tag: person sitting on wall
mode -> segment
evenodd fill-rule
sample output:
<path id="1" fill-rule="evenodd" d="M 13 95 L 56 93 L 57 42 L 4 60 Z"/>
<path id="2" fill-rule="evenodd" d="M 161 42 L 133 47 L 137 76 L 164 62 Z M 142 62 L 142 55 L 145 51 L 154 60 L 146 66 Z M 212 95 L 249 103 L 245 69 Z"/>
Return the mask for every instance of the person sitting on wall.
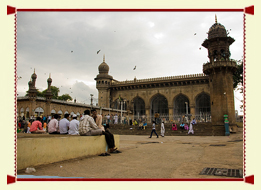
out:
<path id="1" fill-rule="evenodd" d="M 147 123 L 145 122 L 144 121 L 143 126 L 144 131 L 147 126 Z"/>
<path id="2" fill-rule="evenodd" d="M 172 126 L 172 130 L 177 130 L 177 125 L 173 122 Z"/>
<path id="3" fill-rule="evenodd" d="M 187 122 L 184 126 L 185 131 L 186 130 L 189 130 L 188 124 Z"/>
<path id="4" fill-rule="evenodd" d="M 58 120 L 56 120 L 60 117 L 59 116 L 58 114 L 55 114 L 51 120 L 49 122 L 47 126 L 48 128 L 48 133 L 51 134 L 60 134 L 59 129 Z"/>
<path id="5" fill-rule="evenodd" d="M 37 116 L 36 121 L 33 122 L 30 128 L 30 132 L 33 133 L 45 133 L 45 132 L 42 127 L 41 119 L 42 118 L 38 117 Z"/>
<path id="6" fill-rule="evenodd" d="M 180 129 L 184 130 L 185 123 L 184 125 L 183 121 L 180 125 Z"/>
<path id="7" fill-rule="evenodd" d="M 62 118 L 59 122 L 59 126 L 60 134 L 68 134 L 69 126 L 70 125 L 69 118 L 70 115 L 69 114 L 65 114 L 63 120 Z"/>
<path id="8" fill-rule="evenodd" d="M 84 116 L 82 120 L 80 121 L 79 128 L 79 134 L 82 136 L 93 136 L 102 135 L 102 131 L 104 131 L 98 127 L 94 120 L 90 115 L 90 110 L 85 110 L 84 112 Z"/>
<path id="9" fill-rule="evenodd" d="M 117 149 L 115 146 L 114 135 L 110 132 L 109 128 L 109 124 L 106 125 L 106 129 L 103 127 L 102 122 L 102 116 L 97 114 L 97 111 L 94 109 L 91 110 L 92 116 L 95 122 L 99 129 L 102 129 L 102 135 L 105 135 L 105 139 L 107 144 L 108 144 L 109 150 L 110 153 L 114 153 Z"/>
<path id="10" fill-rule="evenodd" d="M 71 135 L 79 135 L 78 129 L 79 127 L 79 121 L 77 119 L 77 115 L 75 114 L 73 114 L 73 120 L 70 121 L 68 134 Z"/>

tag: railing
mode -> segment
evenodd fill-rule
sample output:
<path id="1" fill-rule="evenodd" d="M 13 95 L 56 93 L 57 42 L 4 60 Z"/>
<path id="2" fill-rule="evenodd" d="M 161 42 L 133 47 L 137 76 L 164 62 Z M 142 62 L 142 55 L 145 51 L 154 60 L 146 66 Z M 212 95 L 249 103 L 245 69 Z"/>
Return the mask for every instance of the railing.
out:
<path id="1" fill-rule="evenodd" d="M 188 116 L 184 115 L 171 115 L 165 114 L 167 115 L 161 115 L 157 118 L 156 118 L 153 116 L 149 116 L 141 115 L 143 116 L 135 115 L 127 118 L 127 117 L 123 116 L 121 120 L 121 116 L 119 116 L 116 118 L 113 116 L 112 116 L 108 119 L 105 115 L 103 118 L 103 123 L 116 124 L 130 124 L 130 119 L 132 124 L 135 122 L 133 121 L 137 121 L 137 125 L 139 125 L 141 123 L 150 123 L 155 120 L 156 124 L 160 124 L 163 120 L 165 124 L 166 123 L 182 123 L 180 122 L 188 123 L 194 118 L 195 118 L 197 122 L 211 122 L 211 115 L 210 113 L 206 113 L 204 114 L 195 115 L 192 119 L 192 116 L 189 114 Z"/>
<path id="2" fill-rule="evenodd" d="M 134 83 L 149 82 L 158 81 L 167 80 L 178 79 L 191 78 L 195 78 L 197 77 L 208 76 L 203 73 L 198 73 L 200 74 L 191 74 L 187 75 L 173 76 L 162 77 L 154 78 L 142 79 L 138 79 L 122 81 L 112 81 L 112 85 L 117 84 L 127 84 Z"/>

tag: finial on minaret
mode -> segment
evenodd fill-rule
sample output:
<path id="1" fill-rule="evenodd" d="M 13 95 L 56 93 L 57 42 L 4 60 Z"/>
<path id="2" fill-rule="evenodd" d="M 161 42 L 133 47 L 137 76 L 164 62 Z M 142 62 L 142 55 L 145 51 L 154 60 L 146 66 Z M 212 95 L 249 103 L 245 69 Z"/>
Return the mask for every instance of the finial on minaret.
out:
<path id="1" fill-rule="evenodd" d="M 103 61 L 105 64 L 105 54 L 103 54 Z"/>
<path id="2" fill-rule="evenodd" d="M 49 73 L 49 78 L 51 78 L 51 73 Z"/>
<path id="3" fill-rule="evenodd" d="M 215 13 L 215 23 L 217 23 L 217 17 Z"/>
<path id="4" fill-rule="evenodd" d="M 35 67 L 34 69 L 34 75 L 35 73 Z"/>

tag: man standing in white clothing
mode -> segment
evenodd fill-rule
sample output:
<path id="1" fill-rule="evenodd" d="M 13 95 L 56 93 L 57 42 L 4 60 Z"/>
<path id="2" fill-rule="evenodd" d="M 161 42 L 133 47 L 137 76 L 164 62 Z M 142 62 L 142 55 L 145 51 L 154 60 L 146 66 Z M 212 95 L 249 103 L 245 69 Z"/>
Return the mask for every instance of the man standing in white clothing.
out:
<path id="1" fill-rule="evenodd" d="M 62 118 L 59 122 L 59 126 L 60 134 L 68 134 L 69 126 L 70 125 L 69 118 L 69 114 L 65 114 L 63 120 Z"/>
<path id="2" fill-rule="evenodd" d="M 77 115 L 75 114 L 73 114 L 73 120 L 70 121 L 68 134 L 71 135 L 79 135 L 78 128 L 79 130 L 79 121 L 77 119 Z"/>

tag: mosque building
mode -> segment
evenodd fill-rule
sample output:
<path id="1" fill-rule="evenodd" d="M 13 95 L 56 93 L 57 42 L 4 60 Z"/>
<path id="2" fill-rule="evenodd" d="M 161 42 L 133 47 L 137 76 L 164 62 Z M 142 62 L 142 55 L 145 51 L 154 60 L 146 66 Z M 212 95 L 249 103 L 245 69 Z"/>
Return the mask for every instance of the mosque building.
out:
<path id="1" fill-rule="evenodd" d="M 233 74 L 237 69 L 237 65 L 236 61 L 230 58 L 230 52 L 229 47 L 235 40 L 227 34 L 227 30 L 222 24 L 218 23 L 216 19 L 214 24 L 209 28 L 208 37 L 202 44 L 208 51 L 209 62 L 203 64 L 203 74 L 198 74 L 142 79 L 138 79 L 122 81 L 115 80 L 109 73 L 109 67 L 105 60 L 105 55 L 103 61 L 98 67 L 99 73 L 95 78 L 98 91 L 98 102 L 99 106 L 126 110 L 137 118 L 144 116 L 151 122 L 155 117 L 159 117 L 164 120 L 168 121 L 172 120 L 178 122 L 184 117 L 195 118 L 199 121 L 211 121 L 213 125 L 224 125 L 224 115 L 228 115 L 229 125 L 235 125 L 234 91 L 233 90 Z"/>
<path id="2" fill-rule="evenodd" d="M 99 73 L 96 77 L 96 87 L 98 91 L 98 106 L 95 108 L 103 109 L 104 115 L 114 112 L 119 112 L 123 110 L 124 115 L 137 119 L 142 118 L 146 118 L 148 124 L 157 117 L 166 121 L 172 121 L 179 122 L 183 119 L 190 119 L 194 118 L 200 122 L 212 122 L 212 126 L 219 126 L 224 125 L 224 115 L 228 115 L 229 125 L 235 125 L 236 122 L 235 113 L 233 83 L 233 74 L 237 69 L 237 65 L 236 61 L 230 58 L 230 52 L 229 47 L 235 40 L 227 34 L 227 30 L 222 24 L 218 23 L 216 19 L 214 24 L 209 28 L 208 37 L 202 44 L 208 51 L 209 62 L 203 64 L 203 73 L 178 76 L 173 76 L 154 78 L 128 80 L 124 81 L 119 81 L 113 78 L 109 73 L 109 67 L 105 60 L 105 54 L 103 57 L 103 61 L 98 68 Z M 39 109 L 37 113 L 42 111 L 45 115 L 72 113 L 79 115 L 87 108 L 91 108 L 91 106 L 74 102 L 68 102 L 52 99 L 51 86 L 52 80 L 50 76 L 47 80 L 48 89 L 45 97 L 37 97 L 37 91 L 35 84 L 37 76 L 34 71 L 28 85 L 29 85 L 28 96 L 17 98 L 18 116 L 22 112 L 29 116 L 35 113 Z"/>

